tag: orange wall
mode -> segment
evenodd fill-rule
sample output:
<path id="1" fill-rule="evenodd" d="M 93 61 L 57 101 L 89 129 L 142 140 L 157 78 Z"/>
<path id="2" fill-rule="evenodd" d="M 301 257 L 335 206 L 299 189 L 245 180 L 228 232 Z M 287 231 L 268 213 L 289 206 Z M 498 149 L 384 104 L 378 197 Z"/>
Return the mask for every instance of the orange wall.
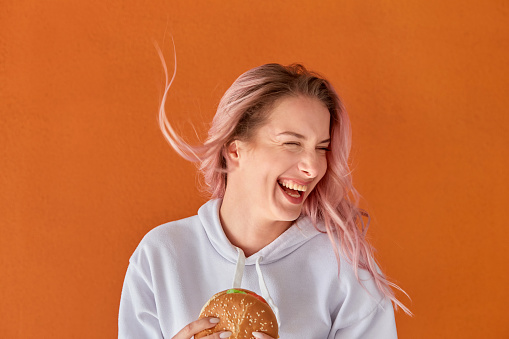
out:
<path id="1" fill-rule="evenodd" d="M 206 198 L 197 193 L 194 167 L 180 159 L 163 140 L 155 120 L 162 87 L 162 70 L 152 41 L 162 43 L 169 61 L 172 50 L 164 30 L 174 35 L 180 68 L 168 104 L 170 120 L 187 132 L 194 123 L 202 136 L 222 93 L 241 72 L 266 62 L 301 62 L 327 76 L 337 86 L 351 115 L 354 133 L 354 179 L 374 218 L 370 232 L 383 268 L 411 295 L 414 318 L 397 313 L 400 338 L 509 338 L 506 312 L 509 296 L 504 286 L 509 286 L 507 238 L 509 176 L 508 97 L 509 8 L 506 1 L 265 1 L 97 1 L 2 1 L 0 13 L 0 337 L 5 338 L 115 338 L 118 306 L 127 260 L 144 233 L 161 223 L 194 214 Z"/>

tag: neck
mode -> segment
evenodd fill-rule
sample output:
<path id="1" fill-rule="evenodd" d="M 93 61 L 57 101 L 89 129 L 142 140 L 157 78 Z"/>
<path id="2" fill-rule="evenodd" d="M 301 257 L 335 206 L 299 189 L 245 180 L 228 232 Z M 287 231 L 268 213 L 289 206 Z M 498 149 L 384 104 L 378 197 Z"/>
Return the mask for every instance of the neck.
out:
<path id="1" fill-rule="evenodd" d="M 291 221 L 278 221 L 268 220 L 263 218 L 263 211 L 253 211 L 249 202 L 233 196 L 226 191 L 219 213 L 221 223 L 226 236 L 234 246 L 241 248 L 246 256 L 246 258 L 257 252 L 272 242 L 290 227 L 292 223 Z"/>

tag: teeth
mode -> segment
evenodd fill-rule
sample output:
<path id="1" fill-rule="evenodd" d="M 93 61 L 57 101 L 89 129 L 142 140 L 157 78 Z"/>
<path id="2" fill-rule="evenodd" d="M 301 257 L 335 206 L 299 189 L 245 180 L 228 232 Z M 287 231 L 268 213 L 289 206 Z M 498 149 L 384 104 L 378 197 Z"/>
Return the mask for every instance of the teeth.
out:
<path id="1" fill-rule="evenodd" d="M 292 197 L 297 198 L 301 197 L 300 196 L 300 193 L 296 192 L 298 193 L 292 194 L 294 193 L 290 193 L 286 191 L 285 192 L 285 193 Z"/>
<path id="2" fill-rule="evenodd" d="M 285 182 L 280 181 L 280 184 L 290 189 L 301 191 L 305 192 L 307 190 L 307 186 L 305 185 L 300 185 L 290 181 L 283 181 Z"/>

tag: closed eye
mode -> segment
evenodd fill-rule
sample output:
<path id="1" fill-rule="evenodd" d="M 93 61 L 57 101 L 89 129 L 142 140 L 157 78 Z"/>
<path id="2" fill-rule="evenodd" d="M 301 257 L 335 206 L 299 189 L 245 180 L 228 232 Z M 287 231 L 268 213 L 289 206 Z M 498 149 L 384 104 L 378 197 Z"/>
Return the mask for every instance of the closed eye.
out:
<path id="1" fill-rule="evenodd" d="M 328 147 L 318 147 L 317 149 L 324 152 L 328 152 L 332 150 Z"/>
<path id="2" fill-rule="evenodd" d="M 286 145 L 299 146 L 300 146 L 300 143 L 298 142 L 286 142 L 282 144 Z"/>

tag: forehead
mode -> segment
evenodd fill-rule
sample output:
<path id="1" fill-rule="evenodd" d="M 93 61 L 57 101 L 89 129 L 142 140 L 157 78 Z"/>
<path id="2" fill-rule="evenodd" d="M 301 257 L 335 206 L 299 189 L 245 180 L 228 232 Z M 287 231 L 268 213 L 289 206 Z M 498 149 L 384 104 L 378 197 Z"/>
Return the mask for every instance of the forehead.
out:
<path id="1" fill-rule="evenodd" d="M 275 104 L 268 118 L 266 126 L 268 131 L 275 134 L 287 131 L 294 132 L 310 138 L 322 138 L 321 140 L 329 138 L 330 122 L 330 114 L 327 108 L 322 102 L 315 98 L 303 96 L 293 96 L 280 99 Z"/>

